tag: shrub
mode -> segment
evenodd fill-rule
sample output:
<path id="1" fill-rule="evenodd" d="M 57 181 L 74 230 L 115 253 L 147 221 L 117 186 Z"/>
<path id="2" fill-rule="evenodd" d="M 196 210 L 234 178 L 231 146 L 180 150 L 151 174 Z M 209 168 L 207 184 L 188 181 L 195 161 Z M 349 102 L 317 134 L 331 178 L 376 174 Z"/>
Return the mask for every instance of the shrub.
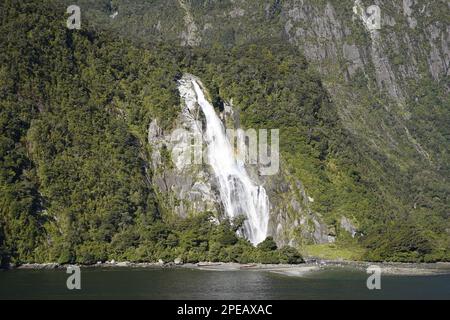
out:
<path id="1" fill-rule="evenodd" d="M 280 263 L 287 264 L 296 264 L 303 263 L 304 261 L 301 255 L 298 251 L 298 250 L 290 246 L 284 246 L 279 252 L 279 259 Z"/>
<path id="2" fill-rule="evenodd" d="M 89 241 L 91 242 L 85 242 L 75 249 L 76 255 L 76 262 L 82 264 L 93 264 L 99 261 L 106 261 L 108 257 L 107 254 L 108 251 L 107 244 L 103 243 L 95 242 Z"/>
<path id="3" fill-rule="evenodd" d="M 274 238 L 269 236 L 262 242 L 257 246 L 258 249 L 264 251 L 272 251 L 277 250 L 277 246 L 275 241 L 272 239 Z"/>
<path id="4" fill-rule="evenodd" d="M 258 251 L 257 258 L 257 262 L 264 264 L 279 264 L 280 262 L 279 256 L 279 252 L 275 251 Z"/>

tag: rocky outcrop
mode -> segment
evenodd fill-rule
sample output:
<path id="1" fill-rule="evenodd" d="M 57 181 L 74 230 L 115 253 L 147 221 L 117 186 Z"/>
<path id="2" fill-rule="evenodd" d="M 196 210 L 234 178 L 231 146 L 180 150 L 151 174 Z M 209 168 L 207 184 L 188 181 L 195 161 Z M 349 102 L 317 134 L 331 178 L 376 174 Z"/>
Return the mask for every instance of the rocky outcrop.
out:
<path id="1" fill-rule="evenodd" d="M 388 90 L 389 94 L 396 99 L 402 99 L 402 87 L 406 86 L 405 82 L 408 78 L 421 76 L 418 70 L 418 63 L 424 55 L 428 61 L 428 69 L 433 78 L 437 80 L 448 74 L 450 52 L 448 48 L 449 36 L 449 27 L 438 20 L 433 21 L 427 26 L 423 25 L 424 16 L 430 16 L 433 10 L 438 10 L 429 4 L 419 4 L 420 1 L 404 0 L 403 2 L 397 1 L 374 1 L 381 9 L 381 30 L 370 30 L 370 41 L 355 38 L 355 34 L 360 33 L 366 22 L 363 17 L 353 14 L 351 5 L 346 9 L 339 6 L 340 14 L 336 14 L 336 6 L 328 2 L 324 6 L 311 1 L 286 1 L 282 10 L 286 20 L 285 25 L 285 30 L 290 41 L 302 48 L 309 60 L 317 63 L 322 71 L 327 71 L 327 62 L 331 61 L 333 65 L 340 63 L 342 57 L 351 59 L 349 69 L 362 68 L 370 70 L 370 64 L 374 64 L 377 81 L 380 89 Z M 392 48 L 396 53 L 409 55 L 402 62 L 402 66 L 396 67 L 392 59 Z M 354 2 L 364 13 L 365 7 L 358 1 Z M 412 34 L 417 36 L 418 32 L 420 41 L 412 42 Z M 391 15 L 394 12 L 404 13 L 396 16 Z M 406 47 L 411 50 L 401 51 L 402 47 Z M 403 24 L 403 18 L 407 18 L 407 24 Z"/>
<path id="2" fill-rule="evenodd" d="M 410 125 L 411 114 L 409 105 L 418 82 L 431 77 L 438 85 L 449 74 L 450 54 L 448 47 L 450 39 L 449 26 L 439 19 L 435 19 L 437 11 L 447 9 L 450 5 L 438 2 L 433 4 L 415 0 L 393 1 L 374 1 L 373 4 L 379 6 L 381 20 L 380 29 L 372 29 L 368 27 L 366 7 L 358 0 L 346 8 L 344 3 L 337 4 L 331 1 L 321 4 L 311 1 L 293 1 L 284 2 L 282 14 L 285 20 L 285 32 L 289 41 L 300 48 L 311 63 L 316 65 L 333 100 L 339 107 L 339 113 L 345 127 L 375 152 L 389 153 L 393 166 L 405 161 L 403 155 L 412 151 L 417 153 L 426 166 L 433 166 L 433 161 L 426 141 L 420 141 L 412 132 Z M 386 113 L 385 119 L 378 119 L 370 116 L 366 106 L 360 103 L 368 96 L 377 97 L 381 95 L 385 96 L 381 101 Z"/>
<path id="3" fill-rule="evenodd" d="M 184 19 L 185 25 L 185 31 L 182 32 L 181 37 L 182 40 L 181 45 L 188 46 L 197 46 L 201 43 L 201 39 L 199 35 L 198 29 L 191 12 L 190 6 L 188 1 L 182 0 L 178 0 L 181 7 L 185 13 Z"/>
<path id="4" fill-rule="evenodd" d="M 187 146 L 191 146 L 193 142 L 189 137 L 202 137 L 202 129 L 201 114 L 196 106 L 184 104 L 180 107 L 180 111 L 174 131 L 164 133 L 155 119 L 150 123 L 148 131 L 148 141 L 152 149 L 153 182 L 156 194 L 160 199 L 159 203 L 163 206 L 163 210 L 170 214 L 175 214 L 181 217 L 186 217 L 190 214 L 195 214 L 201 212 L 211 212 L 219 217 L 221 210 L 221 204 L 216 191 L 215 182 L 208 167 L 202 163 L 201 158 L 188 160 L 183 152 Z M 202 157 L 202 152 L 200 148 L 195 155 Z"/>
<path id="5" fill-rule="evenodd" d="M 357 229 L 355 225 L 351 222 L 351 220 L 344 216 L 342 216 L 340 222 L 340 227 L 347 232 L 354 238 L 357 234 Z"/>

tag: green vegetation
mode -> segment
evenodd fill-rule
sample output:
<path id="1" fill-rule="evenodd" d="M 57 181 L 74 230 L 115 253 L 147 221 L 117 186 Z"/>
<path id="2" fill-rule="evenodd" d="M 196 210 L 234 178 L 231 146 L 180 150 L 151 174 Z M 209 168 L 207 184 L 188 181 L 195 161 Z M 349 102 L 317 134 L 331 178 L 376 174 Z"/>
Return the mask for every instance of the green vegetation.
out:
<path id="1" fill-rule="evenodd" d="M 195 263 L 203 261 L 248 263 L 252 262 L 277 264 L 286 263 L 297 264 L 303 262 L 301 255 L 293 247 L 286 247 L 278 250 L 276 246 L 254 248 L 247 240 L 237 236 L 235 231 L 241 227 L 238 221 L 232 223 L 227 219 L 218 224 L 214 223 L 211 214 L 205 213 L 171 223 L 158 221 L 145 228 L 133 229 L 117 234 L 110 243 L 89 242 L 81 244 L 77 249 L 75 262 L 83 264 L 92 264 L 98 261 L 105 261 L 109 259 L 114 259 L 118 261 L 129 261 L 142 262 L 163 260 L 164 261 L 174 261 L 177 257 L 186 263 Z M 269 237 L 265 242 L 274 242 Z"/>
<path id="2" fill-rule="evenodd" d="M 170 128 L 178 112 L 179 100 L 175 82 L 184 71 L 200 76 L 208 87 L 216 107 L 232 98 L 246 128 L 280 128 L 282 157 L 294 177 L 303 183 L 315 201 L 313 208 L 333 226 L 344 213 L 359 222 L 358 237 L 347 246 L 345 233 L 339 233 L 337 246 L 321 246 L 325 250 L 341 250 L 344 258 L 403 261 L 433 261 L 450 259 L 448 204 L 448 163 L 437 172 L 403 164 L 391 166 L 385 153 L 367 148 L 339 122 L 337 107 L 324 90 L 321 80 L 298 51 L 284 42 L 265 39 L 244 44 L 239 41 L 218 42 L 208 48 L 181 48 L 166 44 L 136 45 L 125 39 L 113 39 L 109 33 L 97 31 L 84 20 L 82 31 L 70 31 L 65 26 L 64 7 L 56 1 L 23 1 L 5 0 L 0 3 L 0 222 L 0 264 L 29 262 L 90 263 L 108 260 L 149 261 L 181 259 L 186 262 L 208 261 L 278 263 L 301 263 L 302 258 L 297 249 L 290 247 L 278 248 L 272 238 L 268 238 L 256 248 L 236 234 L 243 220 L 214 222 L 208 212 L 177 220 L 164 214 L 150 181 L 153 173 L 148 164 L 152 147 L 146 141 L 148 124 L 155 118 L 165 128 Z M 423 84 L 411 105 L 413 130 L 428 141 L 437 154 L 448 159 L 448 111 L 441 91 L 434 94 L 435 87 Z M 381 117 L 376 97 L 368 97 L 360 104 L 370 103 L 374 117 Z M 268 11 L 276 21 L 277 6 Z M 314 247 L 306 246 L 305 252 L 314 254 Z M 435 115 L 426 111 L 433 104 Z"/>
<path id="3" fill-rule="evenodd" d="M 302 251 L 303 255 L 322 259 L 337 260 L 342 260 L 359 261 L 363 260 L 364 256 L 364 250 L 358 247 L 351 247 L 345 246 L 338 244 L 317 244 L 313 245 L 308 245 L 304 246 Z"/>

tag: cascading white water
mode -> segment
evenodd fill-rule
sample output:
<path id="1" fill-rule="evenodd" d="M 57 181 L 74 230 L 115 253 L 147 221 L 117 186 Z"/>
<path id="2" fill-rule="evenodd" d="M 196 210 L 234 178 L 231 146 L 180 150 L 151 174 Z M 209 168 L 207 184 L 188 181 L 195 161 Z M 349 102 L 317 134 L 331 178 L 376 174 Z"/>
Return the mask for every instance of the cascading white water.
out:
<path id="1" fill-rule="evenodd" d="M 180 93 L 185 100 L 188 106 L 197 102 L 205 116 L 206 122 L 206 140 L 208 147 L 207 152 L 208 160 L 218 181 L 220 196 L 226 213 L 229 218 L 233 218 L 243 215 L 247 218 L 244 224 L 244 234 L 250 242 L 255 245 L 263 241 L 267 235 L 269 216 L 269 200 L 264 188 L 255 184 L 250 178 L 246 170 L 242 161 L 237 161 L 234 155 L 233 149 L 227 137 L 225 129 L 221 121 L 217 115 L 212 105 L 207 101 L 202 90 L 196 80 L 190 77 L 182 80 L 179 87 Z"/>

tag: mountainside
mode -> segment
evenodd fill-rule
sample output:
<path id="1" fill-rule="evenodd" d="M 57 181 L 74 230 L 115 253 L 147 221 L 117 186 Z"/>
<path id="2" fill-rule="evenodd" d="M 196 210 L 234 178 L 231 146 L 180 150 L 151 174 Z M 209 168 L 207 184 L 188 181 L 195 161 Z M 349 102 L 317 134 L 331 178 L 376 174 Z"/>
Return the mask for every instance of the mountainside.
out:
<path id="1" fill-rule="evenodd" d="M 153 0 L 78 1 L 82 15 L 82 30 L 66 29 L 68 1 L 5 1 L 0 4 L 0 104 L 1 108 L 0 173 L 0 255 L 2 263 L 44 262 L 48 261 L 90 263 L 109 259 L 137 261 L 172 260 L 180 256 L 184 261 L 299 262 L 301 254 L 354 259 L 408 261 L 442 261 L 450 259 L 449 74 L 450 3 L 443 1 L 374 1 L 381 9 L 381 30 L 368 30 L 354 9 L 371 5 L 368 1 L 255 1 Z M 253 166 L 246 169 L 254 182 L 265 187 L 270 204 L 267 238 L 255 248 L 242 236 L 246 221 L 227 219 L 216 175 L 208 165 L 181 167 L 172 159 L 175 146 L 170 139 L 179 127 L 196 133 L 194 123 L 207 121 L 196 103 L 191 108 L 179 93 L 179 80 L 187 74 L 195 75 L 226 128 L 280 129 L 280 174 L 264 177 Z"/>

